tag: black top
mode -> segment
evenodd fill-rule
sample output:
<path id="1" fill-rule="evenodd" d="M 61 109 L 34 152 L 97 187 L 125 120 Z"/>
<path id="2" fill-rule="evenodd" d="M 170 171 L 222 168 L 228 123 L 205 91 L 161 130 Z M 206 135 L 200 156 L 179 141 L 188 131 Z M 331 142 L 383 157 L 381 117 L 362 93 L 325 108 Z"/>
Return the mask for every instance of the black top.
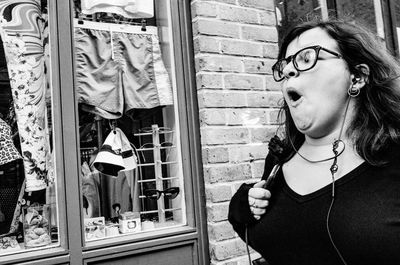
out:
<path id="1" fill-rule="evenodd" d="M 400 265 L 400 156 L 394 156 L 392 162 L 383 167 L 374 167 L 365 162 L 335 182 L 335 198 L 329 221 L 333 241 L 343 256 L 348 265 L 365 265 L 369 264 L 384 265 Z M 249 245 L 262 255 L 272 265 L 343 265 L 329 238 L 327 230 L 327 214 L 332 198 L 332 185 L 326 186 L 310 194 L 302 196 L 293 191 L 287 184 L 280 170 L 271 191 L 272 195 L 266 214 L 258 221 L 253 218 L 248 205 L 248 191 L 251 185 L 243 184 L 231 200 L 229 211 L 229 220 L 240 237 L 244 240 L 246 223 L 248 226 Z"/>

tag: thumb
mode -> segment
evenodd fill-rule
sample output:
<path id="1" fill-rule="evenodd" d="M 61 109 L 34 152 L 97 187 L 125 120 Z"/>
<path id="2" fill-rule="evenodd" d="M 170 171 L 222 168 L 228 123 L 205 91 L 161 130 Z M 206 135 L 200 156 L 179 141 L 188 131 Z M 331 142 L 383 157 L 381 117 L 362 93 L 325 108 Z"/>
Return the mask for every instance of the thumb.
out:
<path id="1" fill-rule="evenodd" d="M 261 181 L 256 183 L 253 187 L 254 188 L 263 188 L 263 187 L 266 183 L 266 181 L 265 180 L 261 180 Z"/>

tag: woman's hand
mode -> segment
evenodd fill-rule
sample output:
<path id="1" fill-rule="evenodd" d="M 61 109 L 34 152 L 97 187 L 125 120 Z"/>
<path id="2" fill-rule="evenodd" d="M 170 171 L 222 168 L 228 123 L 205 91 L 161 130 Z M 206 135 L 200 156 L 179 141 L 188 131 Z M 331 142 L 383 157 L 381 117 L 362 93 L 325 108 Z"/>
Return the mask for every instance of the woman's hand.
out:
<path id="1" fill-rule="evenodd" d="M 263 180 L 254 185 L 249 191 L 248 196 L 248 200 L 250 209 L 255 219 L 259 220 L 264 213 L 265 215 L 266 209 L 267 205 L 268 207 L 270 196 L 271 198 L 271 194 L 269 190 L 263 188 L 263 186 L 266 182 L 267 181 Z"/>

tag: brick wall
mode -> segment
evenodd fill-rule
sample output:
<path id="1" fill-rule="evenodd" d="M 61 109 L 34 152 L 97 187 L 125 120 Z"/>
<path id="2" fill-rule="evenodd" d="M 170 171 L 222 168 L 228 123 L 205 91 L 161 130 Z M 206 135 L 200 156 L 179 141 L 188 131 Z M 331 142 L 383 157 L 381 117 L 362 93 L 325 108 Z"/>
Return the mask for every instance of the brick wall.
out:
<path id="1" fill-rule="evenodd" d="M 278 52 L 276 23 L 273 0 L 191 0 L 192 16 L 199 109 L 205 185 L 206 189 L 211 265 L 238 265 L 247 264 L 245 244 L 236 235 L 227 220 L 228 207 L 229 201 L 236 189 L 244 182 L 256 181 L 260 178 L 263 168 L 263 160 L 267 153 L 267 142 L 276 130 L 277 107 L 281 98 L 279 87 L 273 80 L 271 74 L 271 67 Z M 253 253 L 254 258 L 259 254 Z"/>

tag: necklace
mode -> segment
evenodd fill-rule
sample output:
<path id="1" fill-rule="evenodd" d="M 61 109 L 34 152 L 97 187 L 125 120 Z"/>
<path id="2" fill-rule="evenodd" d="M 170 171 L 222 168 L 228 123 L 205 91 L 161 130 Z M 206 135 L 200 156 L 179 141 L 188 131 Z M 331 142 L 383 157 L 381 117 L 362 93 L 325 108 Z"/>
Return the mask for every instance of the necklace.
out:
<path id="1" fill-rule="evenodd" d="M 341 139 L 335 140 L 332 144 L 333 148 L 335 149 L 334 154 L 333 156 L 324 159 L 316 160 L 312 160 L 306 157 L 299 152 L 300 151 L 296 149 L 290 137 L 289 136 L 289 141 L 291 145 L 294 150 L 301 158 L 310 163 L 316 163 L 325 162 L 330 160 L 335 159 L 343 153 L 345 149 L 345 144 Z M 343 143 L 343 147 L 338 153 L 337 148 L 339 147 L 339 143 Z"/>
<path id="2" fill-rule="evenodd" d="M 333 160 L 330 170 L 332 181 L 331 197 L 331 201 L 326 218 L 326 227 L 329 238 L 331 243 L 343 264 L 346 265 L 348 264 L 342 255 L 339 249 L 334 242 L 330 228 L 330 217 L 331 211 L 333 207 L 335 199 L 335 174 L 338 170 L 337 159 L 343 152 L 345 149 L 345 143 L 341 139 L 342 133 L 344 126 L 350 100 L 350 96 L 347 101 L 345 112 L 341 126 L 339 134 L 339 138 L 332 143 L 332 150 L 334 155 L 328 158 L 319 160 L 311 160 L 302 155 L 295 147 L 290 137 L 288 137 L 291 145 L 294 150 L 301 158 L 310 163 L 318 163 L 326 161 Z M 343 148 L 340 152 L 337 150 L 340 142 L 343 143 Z"/>
<path id="3" fill-rule="evenodd" d="M 298 151 L 295 147 L 293 143 L 291 138 L 289 136 L 288 138 L 291 145 L 294 150 L 301 158 L 310 163 L 318 163 L 328 161 L 333 159 L 334 161 L 331 167 L 331 171 L 332 173 L 336 173 L 338 167 L 337 164 L 337 157 L 341 155 L 344 151 L 346 146 L 345 145 L 345 144 L 341 139 L 342 134 L 346 118 L 350 100 L 350 97 L 347 101 L 344 115 L 340 130 L 338 139 L 333 141 L 332 146 L 332 150 L 334 154 L 332 157 L 327 158 L 319 160 L 312 160 L 307 158 Z M 339 143 L 343 143 L 343 148 L 339 153 L 337 150 L 338 146 L 339 148 Z M 332 172 L 332 167 L 336 168 L 335 172 Z"/>

